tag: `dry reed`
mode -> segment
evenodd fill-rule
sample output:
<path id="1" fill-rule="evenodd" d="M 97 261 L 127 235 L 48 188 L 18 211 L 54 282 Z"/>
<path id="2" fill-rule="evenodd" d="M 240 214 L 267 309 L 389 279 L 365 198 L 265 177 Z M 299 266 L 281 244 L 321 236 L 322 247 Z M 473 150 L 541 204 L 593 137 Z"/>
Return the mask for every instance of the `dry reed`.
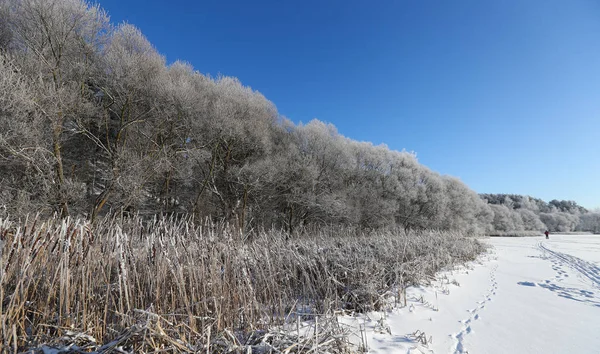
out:
<path id="1" fill-rule="evenodd" d="M 335 315 L 339 310 L 366 311 L 380 309 L 384 304 L 386 294 L 429 279 L 443 267 L 473 259 L 484 249 L 477 241 L 452 233 L 431 231 L 405 234 L 402 230 L 361 233 L 355 230 L 326 228 L 292 235 L 273 230 L 242 236 L 225 225 L 207 222 L 200 224 L 184 219 L 107 218 L 92 226 L 84 220 L 63 219 L 42 220 L 34 218 L 16 223 L 0 219 L 0 286 L 0 329 L 3 351 L 51 352 L 47 348 L 65 346 L 74 352 L 192 352 L 215 353 L 256 351 L 296 352 L 348 350 L 343 329 L 336 327 Z M 308 321 L 316 322 L 314 334 L 307 337 L 293 331 L 269 331 L 283 325 Z"/>

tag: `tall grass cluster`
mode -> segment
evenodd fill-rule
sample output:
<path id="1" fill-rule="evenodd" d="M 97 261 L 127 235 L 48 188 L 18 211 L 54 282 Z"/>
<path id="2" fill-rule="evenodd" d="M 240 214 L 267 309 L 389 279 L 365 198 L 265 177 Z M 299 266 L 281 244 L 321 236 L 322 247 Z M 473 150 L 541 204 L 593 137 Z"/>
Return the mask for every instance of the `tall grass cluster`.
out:
<path id="1" fill-rule="evenodd" d="M 532 230 L 526 231 L 523 230 L 519 231 L 514 230 L 510 231 L 491 231 L 487 233 L 487 236 L 494 237 L 538 237 L 543 235 L 543 232 L 539 231 L 530 231 Z"/>
<path id="2" fill-rule="evenodd" d="M 149 351 L 168 348 L 170 352 L 213 351 L 225 335 L 242 344 L 258 329 L 267 329 L 284 323 L 293 314 L 325 313 L 345 309 L 355 311 L 375 310 L 383 305 L 384 294 L 427 279 L 443 267 L 473 259 L 484 247 L 476 241 L 456 234 L 430 231 L 414 233 L 400 231 L 376 232 L 360 232 L 353 229 L 306 231 L 292 235 L 276 231 L 265 231 L 243 236 L 225 225 L 207 223 L 200 225 L 189 220 L 155 219 L 149 221 L 135 217 L 106 219 L 93 225 L 83 220 L 34 218 L 20 222 L 0 219 L 1 257 L 0 319 L 3 350 L 19 351 L 34 348 L 75 333 L 93 343 L 119 345 L 134 352 Z"/>

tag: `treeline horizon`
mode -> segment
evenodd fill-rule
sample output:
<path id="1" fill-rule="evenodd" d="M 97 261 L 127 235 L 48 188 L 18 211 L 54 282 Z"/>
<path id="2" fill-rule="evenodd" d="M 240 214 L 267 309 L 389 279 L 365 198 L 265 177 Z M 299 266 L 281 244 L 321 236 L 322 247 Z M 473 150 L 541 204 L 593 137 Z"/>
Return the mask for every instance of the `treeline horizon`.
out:
<path id="1" fill-rule="evenodd" d="M 494 216 L 492 223 L 492 231 L 512 232 L 517 231 L 530 231 L 547 230 L 553 232 L 567 232 L 580 231 L 600 233 L 600 211 L 590 211 L 579 205 L 575 201 L 557 200 L 556 199 L 546 202 L 538 198 L 514 194 L 480 194 L 481 198 L 487 201 L 492 209 Z"/>
<path id="2" fill-rule="evenodd" d="M 344 137 L 330 124 L 316 120 L 297 125 L 279 114 L 273 103 L 232 76 L 207 77 L 182 60 L 169 65 L 137 28 L 129 24 L 112 25 L 106 12 L 96 5 L 80 0 L 0 0 L 0 200 L 1 214 L 22 215 L 33 213 L 81 216 L 93 221 L 111 211 L 149 215 L 166 214 L 175 215 L 192 214 L 199 219 L 210 217 L 223 220 L 243 231 L 274 227 L 290 230 L 313 225 L 340 225 L 374 229 L 388 227 L 448 230 L 480 235 L 495 230 L 599 231 L 595 214 L 584 210 L 566 211 L 557 205 L 544 209 L 536 201 L 516 207 L 505 198 L 500 202 L 488 195 L 480 196 L 457 178 L 439 174 L 420 164 L 414 154 Z"/>

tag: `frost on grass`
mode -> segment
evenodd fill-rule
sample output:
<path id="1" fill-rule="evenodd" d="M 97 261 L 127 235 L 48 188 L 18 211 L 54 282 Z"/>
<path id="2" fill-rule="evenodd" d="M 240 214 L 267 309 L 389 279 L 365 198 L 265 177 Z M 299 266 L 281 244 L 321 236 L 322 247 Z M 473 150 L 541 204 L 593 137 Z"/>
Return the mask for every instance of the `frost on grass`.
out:
<path id="1" fill-rule="evenodd" d="M 72 345 L 87 351 L 101 351 L 109 345 L 112 351 L 136 352 L 168 348 L 175 352 L 198 351 L 222 351 L 260 346 L 274 346 L 294 352 L 322 346 L 345 348 L 344 331 L 331 323 L 340 310 L 363 312 L 382 309 L 388 296 L 398 289 L 430 279 L 442 267 L 472 259 L 484 249 L 477 241 L 451 233 L 429 232 L 407 234 L 401 231 L 360 233 L 354 230 L 327 229 L 291 235 L 274 231 L 242 236 L 224 225 L 211 224 L 197 225 L 188 220 L 130 219 L 106 219 L 95 225 L 79 220 L 66 219 L 32 220 L 21 222 L 0 221 L 0 234 L 4 243 L 2 250 L 2 329 L 3 344 L 19 350 L 34 348 L 48 352 Z M 313 331 L 289 331 L 290 327 L 304 327 L 313 322 Z"/>

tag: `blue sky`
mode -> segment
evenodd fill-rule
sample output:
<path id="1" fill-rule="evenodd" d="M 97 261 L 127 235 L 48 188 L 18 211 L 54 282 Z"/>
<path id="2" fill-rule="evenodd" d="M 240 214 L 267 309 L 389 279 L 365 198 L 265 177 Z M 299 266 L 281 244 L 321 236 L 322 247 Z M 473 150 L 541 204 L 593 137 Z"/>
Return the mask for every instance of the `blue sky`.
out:
<path id="1" fill-rule="evenodd" d="M 526 194 L 547 200 L 556 199 L 574 200 L 588 208 L 600 207 L 600 5 L 594 0 L 420 1 L 292 0 L 286 1 L 98 0 L 116 23 L 125 21 L 137 26 L 170 62 L 180 59 L 190 62 L 198 71 L 214 76 L 220 74 L 238 77 L 245 84 L 259 91 L 276 104 L 280 113 L 296 122 L 307 122 L 314 118 L 333 123 L 343 135 L 357 140 L 388 144 L 391 149 L 415 151 L 421 163 L 438 172 L 459 177 L 477 192 Z"/>

